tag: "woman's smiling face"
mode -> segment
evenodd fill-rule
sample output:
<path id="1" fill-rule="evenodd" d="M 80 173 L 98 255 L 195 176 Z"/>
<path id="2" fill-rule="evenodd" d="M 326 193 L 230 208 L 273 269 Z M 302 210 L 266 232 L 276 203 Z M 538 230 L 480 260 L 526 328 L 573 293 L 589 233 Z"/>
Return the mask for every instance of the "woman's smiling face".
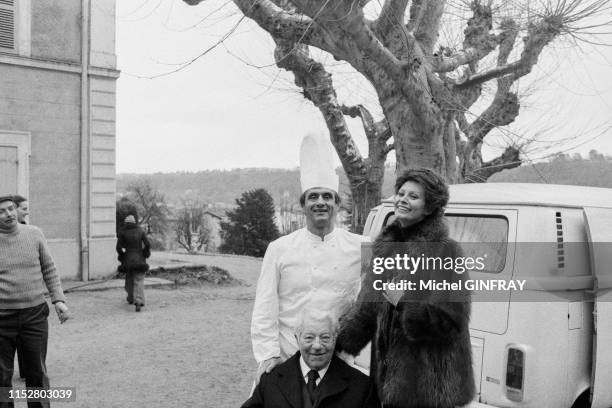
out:
<path id="1" fill-rule="evenodd" d="M 430 214 L 426 207 L 425 193 L 423 187 L 419 184 L 413 181 L 406 181 L 397 192 L 394 198 L 395 215 L 397 220 L 404 226 L 408 226 L 413 225 L 423 220 L 426 216 Z"/>

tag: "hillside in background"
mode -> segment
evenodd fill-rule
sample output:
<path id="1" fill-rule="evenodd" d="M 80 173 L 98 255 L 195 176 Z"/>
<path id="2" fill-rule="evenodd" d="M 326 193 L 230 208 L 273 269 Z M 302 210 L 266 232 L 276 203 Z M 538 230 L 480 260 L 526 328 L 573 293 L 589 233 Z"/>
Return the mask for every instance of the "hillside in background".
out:
<path id="1" fill-rule="evenodd" d="M 245 191 L 264 187 L 278 203 L 283 196 L 294 197 L 299 197 L 299 170 L 248 168 L 249 169 L 216 170 L 193 172 L 160 173 L 148 174 L 118 174 L 117 179 L 117 193 L 124 193 L 128 185 L 139 178 L 147 178 L 163 193 L 170 204 L 180 205 L 183 198 L 198 198 L 205 202 L 218 205 L 222 204 L 233 205 L 236 199 Z"/>
<path id="2" fill-rule="evenodd" d="M 151 174 L 118 174 L 117 179 L 117 193 L 124 193 L 129 183 L 140 178 L 149 178 L 154 186 L 158 188 L 166 197 L 169 204 L 181 205 L 181 200 L 187 198 L 198 198 L 202 201 L 220 207 L 233 207 L 235 199 L 248 189 L 265 188 L 272 196 L 277 206 L 282 202 L 293 204 L 298 203 L 300 192 L 299 169 L 277 169 L 249 168 L 250 169 L 215 170 L 196 172 L 157 173 Z M 489 181 L 494 182 L 520 182 L 583 185 L 612 188 L 612 158 L 591 152 L 590 158 L 586 159 L 577 155 L 571 156 L 559 154 L 552 161 L 523 166 L 496 174 Z M 393 194 L 393 185 L 395 178 L 394 166 L 390 165 L 386 167 L 383 197 L 387 197 Z M 340 169 L 340 194 L 348 192 L 348 184 L 344 174 Z"/>
<path id="3" fill-rule="evenodd" d="M 169 204 L 180 205 L 183 198 L 198 198 L 204 202 L 213 204 L 217 207 L 222 207 L 221 203 L 232 207 L 236 200 L 244 191 L 260 188 L 266 189 L 271 195 L 278 206 L 281 201 L 294 204 L 298 203 L 300 194 L 299 169 L 281 169 L 247 168 L 248 169 L 214 170 L 194 172 L 157 173 L 151 174 L 117 174 L 117 190 L 119 194 L 125 193 L 128 185 L 132 182 L 142 178 L 146 178 L 165 195 Z M 384 196 L 392 195 L 394 176 L 394 168 L 387 166 L 385 181 L 383 188 Z M 340 175 L 340 194 L 348 192 L 348 183 L 343 171 L 339 169 Z"/>
<path id="4" fill-rule="evenodd" d="M 531 165 L 524 165 L 514 169 L 504 171 L 494 175 L 488 180 L 491 182 L 521 182 L 536 183 L 581 185 L 612 188 L 612 158 L 601 155 L 591 152 L 590 159 L 585 159 L 577 155 L 570 157 L 566 155 L 559 155 L 549 162 L 539 163 Z"/>

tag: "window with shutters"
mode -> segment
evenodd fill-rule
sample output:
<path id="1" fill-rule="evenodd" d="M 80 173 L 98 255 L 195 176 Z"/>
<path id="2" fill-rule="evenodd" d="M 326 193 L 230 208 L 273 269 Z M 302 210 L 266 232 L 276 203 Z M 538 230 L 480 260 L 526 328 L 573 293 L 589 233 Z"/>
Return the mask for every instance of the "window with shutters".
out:
<path id="1" fill-rule="evenodd" d="M 0 0 L 0 51 L 16 51 L 16 9 L 15 4 L 16 0 Z"/>

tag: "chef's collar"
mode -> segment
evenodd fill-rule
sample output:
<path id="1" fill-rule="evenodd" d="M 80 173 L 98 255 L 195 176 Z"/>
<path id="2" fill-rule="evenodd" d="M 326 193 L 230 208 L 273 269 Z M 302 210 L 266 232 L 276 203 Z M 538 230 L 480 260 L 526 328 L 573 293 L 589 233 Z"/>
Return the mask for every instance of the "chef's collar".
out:
<path id="1" fill-rule="evenodd" d="M 303 228 L 305 229 L 307 238 L 314 241 L 319 242 L 327 242 L 333 239 L 336 235 L 336 231 L 337 227 L 334 226 L 334 229 L 329 233 L 324 236 L 323 241 L 320 236 L 313 233 L 309 231 L 307 227 Z"/>

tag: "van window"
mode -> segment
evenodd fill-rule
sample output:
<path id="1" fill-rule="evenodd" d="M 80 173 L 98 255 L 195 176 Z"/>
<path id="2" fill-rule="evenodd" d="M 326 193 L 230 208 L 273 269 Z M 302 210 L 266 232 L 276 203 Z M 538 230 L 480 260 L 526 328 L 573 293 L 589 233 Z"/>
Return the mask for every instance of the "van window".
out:
<path id="1" fill-rule="evenodd" d="M 508 222 L 505 217 L 497 216 L 472 215 L 460 214 L 452 214 L 446 213 L 445 216 L 449 227 L 450 237 L 461 244 L 466 257 L 480 257 L 484 254 L 488 254 L 484 260 L 485 267 L 481 272 L 498 273 L 504 269 L 507 252 L 508 230 Z M 394 221 L 395 217 L 394 212 L 389 212 L 385 217 L 383 227 L 390 224 Z"/>
<path id="2" fill-rule="evenodd" d="M 450 237 L 460 243 L 461 243 L 466 257 L 480 257 L 484 254 L 488 255 L 484 259 L 485 269 L 481 272 L 498 273 L 504 269 L 507 251 L 508 233 L 508 222 L 505 217 L 497 216 L 469 215 L 449 214 L 445 214 L 450 232 Z M 469 245 L 473 243 L 476 245 Z"/>
<path id="3" fill-rule="evenodd" d="M 450 237 L 461 244 L 466 257 L 471 257 L 475 258 L 487 253 L 487 256 L 484 261 L 485 267 L 481 272 L 498 273 L 503 271 L 506 264 L 506 255 L 508 248 L 508 221 L 505 217 L 497 216 L 490 216 L 474 214 L 451 214 L 447 213 L 443 215 L 446 219 L 449 227 Z M 395 215 L 392 210 L 386 215 L 383 223 L 383 227 L 392 223 L 395 219 Z M 469 245 L 471 243 L 476 245 Z"/>

